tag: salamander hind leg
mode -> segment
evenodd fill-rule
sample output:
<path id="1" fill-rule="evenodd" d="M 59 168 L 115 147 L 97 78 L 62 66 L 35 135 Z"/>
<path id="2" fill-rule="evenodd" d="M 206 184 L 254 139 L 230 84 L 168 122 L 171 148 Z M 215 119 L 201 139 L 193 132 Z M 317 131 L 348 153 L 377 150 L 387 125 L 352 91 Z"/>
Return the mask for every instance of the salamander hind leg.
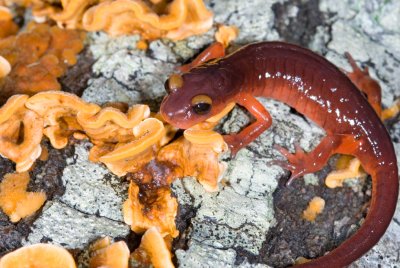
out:
<path id="1" fill-rule="evenodd" d="M 288 186 L 293 180 L 306 174 L 318 171 L 324 167 L 329 159 L 333 154 L 346 151 L 348 153 L 352 153 L 355 147 L 354 138 L 349 135 L 329 135 L 324 137 L 317 147 L 309 153 L 305 152 L 299 145 L 295 145 L 295 153 L 293 154 L 283 147 L 275 146 L 278 151 L 287 158 L 287 161 L 281 160 L 274 160 L 269 164 L 276 164 L 287 170 L 291 171 L 291 175 L 287 183 Z"/>
<path id="2" fill-rule="evenodd" d="M 369 72 L 367 66 L 363 69 L 359 68 L 355 61 L 350 54 L 346 52 L 345 55 L 348 61 L 352 68 L 352 72 L 345 72 L 350 79 L 356 86 L 359 90 L 365 94 L 370 104 L 374 109 L 377 114 L 382 118 L 386 116 L 382 114 L 381 105 L 381 89 L 377 81 L 370 77 Z M 365 173 L 361 167 L 361 162 L 357 159 L 343 155 L 337 161 L 337 169 L 330 172 L 327 176 L 325 182 L 328 187 L 333 188 L 338 187 L 343 185 L 343 181 L 348 178 L 357 178 L 364 177 Z"/>
<path id="3" fill-rule="evenodd" d="M 345 55 L 348 61 L 352 68 L 352 72 L 346 72 L 347 75 L 356 87 L 365 94 L 366 94 L 368 101 L 378 115 L 381 116 L 381 89 L 377 81 L 370 76 L 367 66 L 363 70 L 359 68 L 355 61 L 350 54 L 346 52 Z"/>

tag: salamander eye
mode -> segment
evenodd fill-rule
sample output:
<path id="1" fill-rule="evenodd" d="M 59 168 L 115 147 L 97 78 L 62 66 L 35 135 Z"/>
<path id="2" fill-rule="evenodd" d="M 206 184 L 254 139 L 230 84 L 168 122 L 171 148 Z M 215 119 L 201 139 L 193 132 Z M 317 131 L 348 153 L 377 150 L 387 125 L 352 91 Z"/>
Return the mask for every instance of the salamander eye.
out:
<path id="1" fill-rule="evenodd" d="M 177 74 L 174 74 L 169 77 L 169 78 L 165 83 L 164 85 L 165 89 L 167 92 L 169 94 L 177 90 L 183 86 L 183 79 L 181 75 Z"/>
<path id="2" fill-rule="evenodd" d="M 191 101 L 194 112 L 199 115 L 204 115 L 210 112 L 212 105 L 212 100 L 209 96 L 205 95 L 197 95 Z"/>

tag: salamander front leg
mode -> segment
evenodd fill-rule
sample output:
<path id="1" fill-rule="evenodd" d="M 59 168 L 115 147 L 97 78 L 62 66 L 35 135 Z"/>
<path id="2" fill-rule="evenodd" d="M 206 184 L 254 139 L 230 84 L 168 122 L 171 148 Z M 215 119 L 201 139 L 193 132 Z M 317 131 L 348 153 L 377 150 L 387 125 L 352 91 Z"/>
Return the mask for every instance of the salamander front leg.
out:
<path id="1" fill-rule="evenodd" d="M 238 151 L 242 148 L 246 146 L 258 137 L 262 133 L 271 126 L 272 122 L 272 118 L 268 112 L 260 102 L 255 98 L 251 95 L 246 93 L 241 93 L 234 102 L 246 108 L 256 119 L 252 124 L 244 129 L 240 133 L 233 135 L 225 135 L 224 138 L 225 141 L 229 146 L 231 150 L 231 153 L 234 157 Z"/>
<path id="2" fill-rule="evenodd" d="M 182 72 L 188 72 L 193 68 L 198 66 L 205 62 L 206 62 L 210 60 L 220 58 L 225 56 L 225 49 L 222 43 L 218 42 L 215 42 L 202 52 L 190 63 L 177 68 Z"/>
<path id="3" fill-rule="evenodd" d="M 291 171 L 291 176 L 287 183 L 288 186 L 293 180 L 306 174 L 316 172 L 324 167 L 331 156 L 336 153 L 343 152 L 351 154 L 355 148 L 353 136 L 341 135 L 327 135 L 314 150 L 308 153 L 303 150 L 299 145 L 295 145 L 295 153 L 293 154 L 283 147 L 276 146 L 276 149 L 287 158 L 287 161 L 281 160 L 275 160 L 270 163 L 275 164 Z"/>

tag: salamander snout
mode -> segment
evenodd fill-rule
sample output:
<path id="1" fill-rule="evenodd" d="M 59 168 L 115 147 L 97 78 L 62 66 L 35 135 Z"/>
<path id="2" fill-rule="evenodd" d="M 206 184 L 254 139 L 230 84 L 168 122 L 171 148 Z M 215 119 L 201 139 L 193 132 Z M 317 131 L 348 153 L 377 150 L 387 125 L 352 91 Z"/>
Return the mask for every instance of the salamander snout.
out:
<path id="1" fill-rule="evenodd" d="M 181 96 L 176 93 L 173 93 L 165 97 L 161 105 L 160 111 L 165 121 L 178 128 L 185 129 L 192 127 L 192 126 L 205 120 L 211 116 L 212 106 L 212 102 L 211 98 L 206 95 L 201 94 L 194 97 L 187 101 L 186 102 L 184 96 Z"/>
<path id="2" fill-rule="evenodd" d="M 183 129 L 189 128 L 196 124 L 200 123 L 213 116 L 217 110 L 216 108 L 217 102 L 213 86 L 213 79 L 204 79 L 204 75 L 188 73 L 182 75 L 176 74 L 171 75 L 169 79 L 165 83 L 165 88 L 168 94 L 164 99 L 160 107 L 160 111 L 165 121 L 176 127 Z"/>

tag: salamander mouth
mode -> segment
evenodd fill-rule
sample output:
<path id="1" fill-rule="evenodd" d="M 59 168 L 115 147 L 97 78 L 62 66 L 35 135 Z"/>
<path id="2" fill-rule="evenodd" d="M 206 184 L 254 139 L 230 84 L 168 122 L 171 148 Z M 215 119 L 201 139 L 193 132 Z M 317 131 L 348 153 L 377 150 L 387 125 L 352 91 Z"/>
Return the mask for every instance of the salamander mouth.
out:
<path id="1" fill-rule="evenodd" d="M 187 122 L 184 121 L 186 120 L 173 120 L 173 117 L 172 120 L 166 120 L 168 123 L 177 128 L 184 130 L 188 129 L 194 126 L 196 124 L 191 124 Z"/>
<path id="2" fill-rule="evenodd" d="M 176 115 L 171 116 L 166 113 L 161 108 L 161 112 L 160 112 L 163 119 L 163 120 L 174 127 L 185 130 L 191 127 L 196 124 L 194 124 L 187 121 L 189 120 L 180 119 L 180 117 Z"/>
<path id="3" fill-rule="evenodd" d="M 166 96 L 161 104 L 160 109 L 160 113 L 164 121 L 173 126 L 180 129 L 187 129 L 195 125 L 197 123 L 192 120 L 188 120 L 188 116 L 184 112 L 184 110 L 179 111 L 179 108 L 176 112 L 177 105 L 171 105 L 171 101 L 167 102 L 169 96 Z"/>

